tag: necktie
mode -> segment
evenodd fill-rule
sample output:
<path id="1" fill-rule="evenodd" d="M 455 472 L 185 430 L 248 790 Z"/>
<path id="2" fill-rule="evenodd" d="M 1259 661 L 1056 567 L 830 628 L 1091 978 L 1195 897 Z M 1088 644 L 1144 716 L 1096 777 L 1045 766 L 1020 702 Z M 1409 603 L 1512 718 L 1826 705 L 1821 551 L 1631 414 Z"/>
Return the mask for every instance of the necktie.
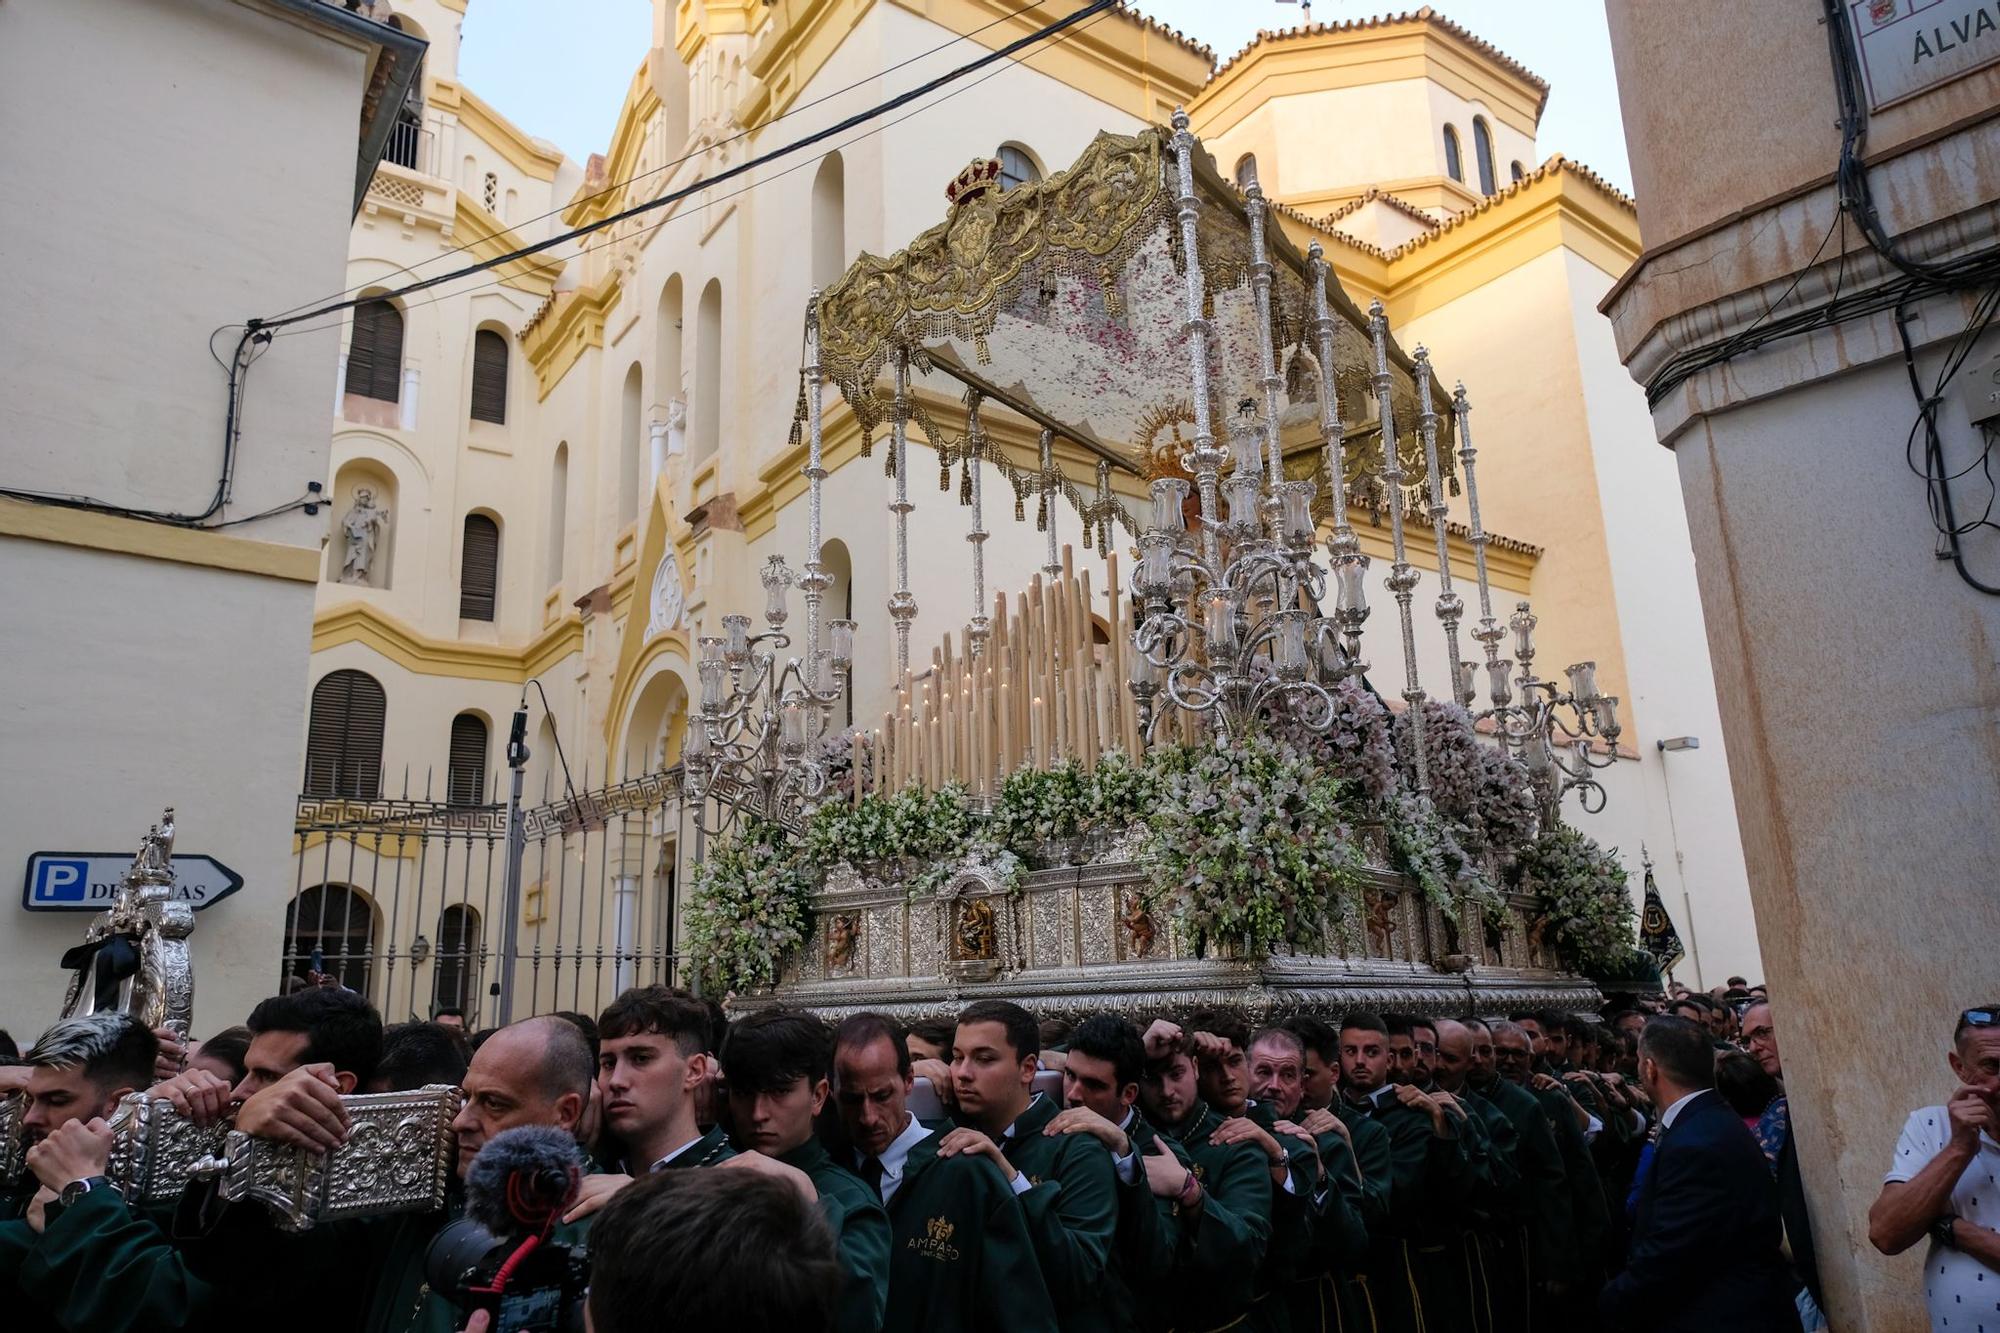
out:
<path id="1" fill-rule="evenodd" d="M 871 1155 L 864 1157 L 859 1173 L 862 1179 L 867 1182 L 878 1198 L 882 1197 L 882 1184 L 885 1172 L 881 1159 Z"/>

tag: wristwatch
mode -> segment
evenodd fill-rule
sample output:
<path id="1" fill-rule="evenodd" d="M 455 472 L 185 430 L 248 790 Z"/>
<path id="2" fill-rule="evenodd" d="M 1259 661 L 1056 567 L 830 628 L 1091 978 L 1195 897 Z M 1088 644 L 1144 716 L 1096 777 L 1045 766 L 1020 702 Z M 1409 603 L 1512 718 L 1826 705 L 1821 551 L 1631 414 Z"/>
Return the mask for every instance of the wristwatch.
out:
<path id="1" fill-rule="evenodd" d="M 99 1175 L 75 1180 L 68 1183 L 59 1191 L 57 1202 L 64 1208 L 72 1206 L 85 1195 L 96 1189 L 110 1189 L 110 1182 L 107 1177 Z"/>
<path id="2" fill-rule="evenodd" d="M 1288 1169 L 1291 1161 L 1291 1154 L 1289 1148 L 1281 1144 L 1277 1156 L 1269 1162 L 1272 1169 Z"/>
<path id="3" fill-rule="evenodd" d="M 1945 1248 L 1956 1250 L 1957 1246 L 1955 1238 L 1954 1225 L 1957 1219 L 1955 1214 L 1943 1214 L 1931 1224 L 1930 1231 L 1931 1238 L 1939 1245 Z"/>

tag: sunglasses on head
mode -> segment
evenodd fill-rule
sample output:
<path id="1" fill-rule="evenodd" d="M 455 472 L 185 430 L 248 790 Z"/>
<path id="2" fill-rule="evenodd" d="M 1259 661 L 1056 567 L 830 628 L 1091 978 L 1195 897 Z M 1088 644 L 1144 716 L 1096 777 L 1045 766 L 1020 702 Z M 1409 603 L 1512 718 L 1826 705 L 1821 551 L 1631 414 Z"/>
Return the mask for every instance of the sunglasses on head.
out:
<path id="1" fill-rule="evenodd" d="M 2000 1024 L 2000 1008 L 1986 1007 L 1965 1010 L 1961 1013 L 1958 1026 L 1962 1028 L 1970 1027 L 1977 1028 L 1992 1027 Z"/>

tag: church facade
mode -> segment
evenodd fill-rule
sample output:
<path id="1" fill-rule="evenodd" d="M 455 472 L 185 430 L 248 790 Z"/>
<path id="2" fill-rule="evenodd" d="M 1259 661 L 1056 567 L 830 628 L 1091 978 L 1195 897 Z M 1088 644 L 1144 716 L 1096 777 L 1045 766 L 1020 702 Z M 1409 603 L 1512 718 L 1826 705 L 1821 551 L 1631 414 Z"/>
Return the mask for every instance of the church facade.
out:
<path id="1" fill-rule="evenodd" d="M 1630 446 L 1650 425 L 1596 306 L 1640 252 L 1633 203 L 1582 166 L 1537 148 L 1546 83 L 1480 38 L 1432 12 L 1268 33 L 1227 61 L 1167 28 L 1120 10 L 798 155 L 709 186 L 704 182 L 1030 32 L 1065 11 L 980 0 L 654 0 L 654 29 L 605 152 L 580 166 L 501 115 L 456 79 L 463 0 L 407 0 L 396 17 L 431 42 L 423 95 L 401 148 L 379 170 L 352 232 L 348 284 L 379 292 L 685 191 L 667 206 L 434 292 L 361 307 L 341 328 L 328 542 L 316 603 L 304 792 L 309 799 L 482 805 L 506 800 L 508 720 L 528 701 L 526 803 L 645 777 L 676 762 L 695 682 L 695 639 L 763 603 L 756 571 L 774 553 L 802 564 L 806 525 L 803 448 L 790 439 L 807 300 L 864 253 L 890 255 L 946 214 L 945 188 L 972 157 L 997 159 L 1003 186 L 1062 171 L 1101 130 L 1132 134 L 1183 107 L 1224 175 L 1261 186 L 1296 246 L 1318 242 L 1356 303 L 1380 299 L 1401 345 L 1424 344 L 1475 403 L 1482 503 L 1499 614 L 1527 599 L 1540 619 L 1543 675 L 1588 658 L 1628 720 L 1602 815 L 1571 814 L 1638 872 L 1643 843 L 1691 956 L 1677 974 L 1692 984 L 1760 968 L 1686 525 L 1671 459 Z M 419 894 L 430 863 L 379 838 L 365 853 L 300 836 L 284 947 L 288 973 L 336 948 L 408 963 L 349 975 L 396 1014 L 487 1003 L 467 960 L 492 956 L 504 928 L 490 884 Z M 833 406 L 825 433 L 828 606 L 860 622 L 852 694 L 837 722 L 878 720 L 892 700 L 890 485 L 852 418 Z M 595 870 L 531 867 L 523 950 L 577 897 L 578 932 L 620 937 L 634 915 L 671 941 L 675 875 L 692 853 L 684 827 L 655 826 Z M 913 453 L 909 585 L 919 608 L 913 639 L 927 648 L 972 615 L 964 516 L 951 495 L 930 489 L 921 447 Z M 987 587 L 1019 590 L 1045 562 L 1044 535 L 1000 504 L 988 510 Z M 1107 567 L 1057 505 L 1057 532 L 1101 592 Z M 1436 595 L 1435 553 L 1425 529 L 1411 543 L 1421 609 Z M 1055 461 L 1077 487 L 1094 487 L 1094 458 L 1059 441 Z M 1030 427 L 991 424 L 1011 460 L 1035 465 Z M 1386 567 L 1387 525 L 1357 509 L 1364 544 Z M 1444 652 L 1419 630 L 1425 676 L 1446 681 Z M 1453 572 L 1470 571 L 1472 550 L 1452 531 Z M 1377 672 L 1401 668 L 1384 634 Z M 1120 495 L 1138 501 L 1139 479 L 1113 476 Z"/>

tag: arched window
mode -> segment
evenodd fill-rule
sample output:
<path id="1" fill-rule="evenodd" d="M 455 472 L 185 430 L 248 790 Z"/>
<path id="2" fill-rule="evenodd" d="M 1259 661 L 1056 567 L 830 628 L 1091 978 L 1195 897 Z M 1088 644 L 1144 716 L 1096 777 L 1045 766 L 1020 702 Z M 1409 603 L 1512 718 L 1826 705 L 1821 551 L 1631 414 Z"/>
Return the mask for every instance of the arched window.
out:
<path id="1" fill-rule="evenodd" d="M 1451 179 L 1463 183 L 1464 176 L 1460 143 L 1456 130 L 1451 125 L 1445 125 L 1443 132 L 1446 170 Z"/>
<path id="2" fill-rule="evenodd" d="M 401 312 L 387 300 L 368 300 L 355 308 L 352 334 L 348 354 L 345 388 L 347 393 L 393 403 L 399 401 L 402 372 L 404 326 Z"/>
<path id="3" fill-rule="evenodd" d="M 549 498 L 548 546 L 546 580 L 551 587 L 562 583 L 565 568 L 568 464 L 568 453 L 566 441 L 558 444 L 552 464 Z"/>
<path id="4" fill-rule="evenodd" d="M 617 512 L 620 525 L 632 523 L 637 517 L 641 481 L 642 435 L 644 428 L 642 417 L 642 370 L 636 360 L 629 368 L 624 381 L 621 400 Z"/>
<path id="5" fill-rule="evenodd" d="M 471 1015 L 475 1008 L 480 946 L 480 918 L 478 910 L 464 904 L 445 907 L 439 917 L 433 978 L 432 1012 L 447 1008 L 458 1008 Z"/>
<path id="6" fill-rule="evenodd" d="M 1037 183 L 1042 179 L 1041 171 L 1025 149 L 1013 144 L 1002 144 L 995 154 L 1001 164 L 999 181 L 1004 191 L 1023 185 Z"/>
<path id="7" fill-rule="evenodd" d="M 446 789 L 448 803 L 454 805 L 477 805 L 483 803 L 486 785 L 489 732 L 485 720 L 475 713 L 458 714 L 451 723 Z"/>
<path id="8" fill-rule="evenodd" d="M 1258 181 L 1258 167 L 1254 154 L 1244 154 L 1236 163 L 1234 174 L 1235 183 L 1241 189 L 1247 190 L 1250 185 Z"/>
<path id="9" fill-rule="evenodd" d="M 1481 194 L 1490 195 L 1497 189 L 1494 162 L 1493 145 L 1490 129 L 1483 117 L 1475 117 L 1473 123 L 1476 164 Z"/>
<path id="10" fill-rule="evenodd" d="M 373 799 L 379 796 L 387 697 L 378 682 L 362 671 L 347 669 L 330 672 L 315 685 L 310 702 L 304 791 L 308 795 Z"/>
<path id="11" fill-rule="evenodd" d="M 844 271 L 846 249 L 844 225 L 844 165 L 840 154 L 834 151 L 824 158 L 813 182 L 811 206 L 812 250 L 811 282 L 814 287 L 823 288 L 831 284 Z"/>
<path id="12" fill-rule="evenodd" d="M 721 407 L 722 308 L 720 281 L 712 278 L 703 290 L 698 303 L 697 320 L 696 372 L 691 413 L 693 441 L 692 458 L 697 465 L 715 456 L 719 447 Z"/>
<path id="13" fill-rule="evenodd" d="M 460 619 L 492 622 L 495 618 L 497 595 L 497 571 L 500 543 L 498 522 L 486 514 L 473 513 L 466 516 L 463 526 Z"/>
<path id="14" fill-rule="evenodd" d="M 1521 181 L 1525 176 L 1525 171 L 1522 163 L 1518 159 L 1510 162 L 1510 175 L 1512 181 Z"/>
<path id="15" fill-rule="evenodd" d="M 683 386 L 683 284 L 679 273 L 669 278 L 662 290 L 658 304 L 655 365 L 655 400 L 665 404 L 681 394 Z"/>
<path id="16" fill-rule="evenodd" d="M 505 335 L 492 329 L 481 329 L 475 332 L 473 354 L 470 417 L 475 420 L 504 425 L 506 419 L 508 376 L 508 349 Z"/>
<path id="17" fill-rule="evenodd" d="M 362 891 L 338 883 L 313 885 L 297 895 L 287 907 L 281 990 L 287 993 L 311 981 L 307 974 L 316 971 L 333 977 L 340 984 L 366 997 L 369 993 L 375 940 L 375 909 Z"/>

